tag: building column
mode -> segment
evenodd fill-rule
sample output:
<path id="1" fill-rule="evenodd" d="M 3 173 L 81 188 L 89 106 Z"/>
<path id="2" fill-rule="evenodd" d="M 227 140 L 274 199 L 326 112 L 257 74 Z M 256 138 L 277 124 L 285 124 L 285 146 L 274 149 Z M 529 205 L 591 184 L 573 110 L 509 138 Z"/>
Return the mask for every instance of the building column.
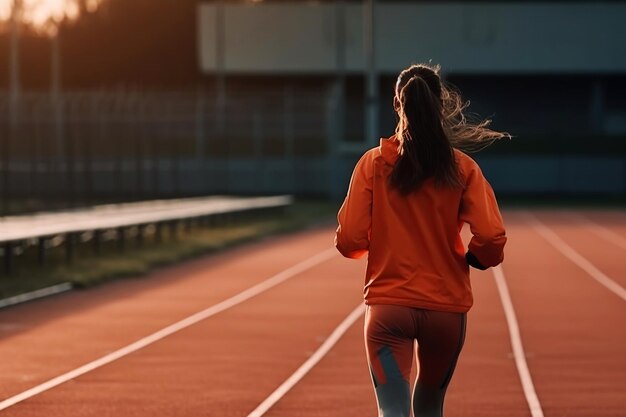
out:
<path id="1" fill-rule="evenodd" d="M 589 121 L 590 131 L 594 134 L 604 134 L 604 118 L 606 109 L 605 98 L 606 94 L 605 81 L 599 77 L 594 77 L 591 83 L 590 92 Z"/>

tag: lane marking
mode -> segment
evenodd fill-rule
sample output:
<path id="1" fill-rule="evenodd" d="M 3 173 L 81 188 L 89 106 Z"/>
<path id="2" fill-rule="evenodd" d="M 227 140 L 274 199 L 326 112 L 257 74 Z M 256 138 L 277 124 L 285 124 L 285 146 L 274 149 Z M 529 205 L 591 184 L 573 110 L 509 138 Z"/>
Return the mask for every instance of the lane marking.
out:
<path id="1" fill-rule="evenodd" d="M 596 222 L 591 220 L 584 216 L 579 214 L 571 214 L 571 217 L 575 219 L 578 223 L 583 223 L 586 228 L 595 234 L 603 238 L 609 242 L 626 250 L 626 238 L 620 235 L 600 224 Z"/>
<path id="2" fill-rule="evenodd" d="M 509 331 L 515 362 L 522 385 L 523 391 L 532 417 L 544 417 L 542 409 L 533 384 L 522 343 L 519 327 L 502 267 L 500 265 L 493 268 L 493 273 L 505 314 Z"/>
<path id="3" fill-rule="evenodd" d="M 177 332 L 230 308 L 274 287 L 283 282 L 307 270 L 328 260 L 337 255 L 336 249 L 332 248 L 319 253 L 229 298 L 166 327 L 102 357 L 56 377 L 25 391 L 4 400 L 0 402 L 0 411 L 78 377 L 128 355 L 154 343 Z"/>
<path id="4" fill-rule="evenodd" d="M 591 262 L 581 255 L 569 245 L 552 230 L 544 224 L 535 216 L 527 211 L 528 220 L 535 231 L 571 261 L 586 272 L 591 277 L 625 301 L 626 301 L 626 289 L 595 267 Z"/>
<path id="5" fill-rule="evenodd" d="M 0 300 L 0 309 L 38 299 L 61 293 L 68 291 L 72 289 L 72 283 L 62 283 L 56 285 L 44 288 L 30 292 L 17 295 Z"/>
<path id="6" fill-rule="evenodd" d="M 339 325 L 310 358 L 306 361 L 287 379 L 256 408 L 246 417 L 261 417 L 272 407 L 306 375 L 314 366 L 318 364 L 354 323 L 364 314 L 365 310 L 363 304 L 361 304 L 351 312 Z"/>

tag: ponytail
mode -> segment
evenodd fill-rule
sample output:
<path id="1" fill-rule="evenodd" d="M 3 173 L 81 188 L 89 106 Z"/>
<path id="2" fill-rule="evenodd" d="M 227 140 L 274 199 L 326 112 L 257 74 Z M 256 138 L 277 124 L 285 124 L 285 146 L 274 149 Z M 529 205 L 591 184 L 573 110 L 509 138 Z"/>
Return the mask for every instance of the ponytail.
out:
<path id="1" fill-rule="evenodd" d="M 401 88 L 396 97 L 398 108 L 399 121 L 396 130 L 396 136 L 400 141 L 399 157 L 395 165 L 390 178 L 391 184 L 397 188 L 402 194 L 407 194 L 420 187 L 427 178 L 434 178 L 435 184 L 442 187 L 458 187 L 462 186 L 456 163 L 453 149 L 447 137 L 443 124 L 442 104 L 440 96 L 434 93 L 426 80 L 419 75 L 413 75 Z"/>

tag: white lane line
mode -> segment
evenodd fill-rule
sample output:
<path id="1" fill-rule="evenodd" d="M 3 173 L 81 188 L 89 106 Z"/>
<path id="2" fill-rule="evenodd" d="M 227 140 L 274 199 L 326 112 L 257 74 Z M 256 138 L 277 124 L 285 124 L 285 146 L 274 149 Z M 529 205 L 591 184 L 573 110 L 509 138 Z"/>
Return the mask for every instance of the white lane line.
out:
<path id="1" fill-rule="evenodd" d="M 583 224 L 590 231 L 611 243 L 622 248 L 622 249 L 626 250 L 626 238 L 603 226 L 579 214 L 572 214 L 571 216 L 578 222 Z"/>
<path id="2" fill-rule="evenodd" d="M 553 231 L 544 224 L 536 217 L 530 213 L 526 213 L 530 223 L 534 230 L 571 261 L 586 272 L 591 277 L 621 298 L 626 302 L 626 289 L 598 269 L 589 261 L 581 255 L 570 246 Z"/>
<path id="3" fill-rule="evenodd" d="M 272 407 L 290 390 L 318 363 L 319 363 L 352 325 L 363 315 L 365 310 L 364 306 L 361 303 L 357 308 L 352 311 L 339 325 L 311 357 L 306 361 L 287 379 L 272 393 L 255 409 L 246 417 L 261 417 Z"/>
<path id="4" fill-rule="evenodd" d="M 124 347 L 75 369 L 0 402 L 0 411 L 18 403 L 103 366 L 139 350 L 179 331 L 241 303 L 299 274 L 336 256 L 336 248 L 323 251 L 227 299 L 166 327 Z"/>
<path id="5" fill-rule="evenodd" d="M 505 314 L 507 322 L 516 365 L 521 382 L 524 394 L 531 413 L 531 417 L 543 417 L 544 415 L 532 381 L 521 339 L 519 327 L 506 281 L 501 265 L 493 268 L 493 273 Z"/>
<path id="6" fill-rule="evenodd" d="M 30 301 L 46 297 L 68 291 L 72 289 L 72 283 L 63 283 L 30 292 L 17 295 L 0 300 L 0 308 L 8 307 Z"/>

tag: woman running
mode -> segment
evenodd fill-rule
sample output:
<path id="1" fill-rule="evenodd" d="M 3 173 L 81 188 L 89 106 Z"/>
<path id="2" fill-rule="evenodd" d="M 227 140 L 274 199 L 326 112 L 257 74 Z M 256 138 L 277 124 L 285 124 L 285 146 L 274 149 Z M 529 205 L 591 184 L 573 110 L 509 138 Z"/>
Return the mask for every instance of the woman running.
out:
<path id="1" fill-rule="evenodd" d="M 508 134 L 489 130 L 489 120 L 470 123 L 463 114 L 467 106 L 456 91 L 443 83 L 439 75 L 439 67 L 414 65 L 400 73 L 395 88 L 394 107 L 399 120 L 394 135 L 380 141 L 380 146 L 367 151 L 356 164 L 345 200 L 339 212 L 335 243 L 338 250 L 347 258 L 368 257 L 364 291 L 366 305 L 365 334 L 366 353 L 381 417 L 408 417 L 412 406 L 415 417 L 442 417 L 443 400 L 465 338 L 466 313 L 473 304 L 468 266 L 483 270 L 502 262 L 506 238 L 502 220 L 493 191 L 475 161 L 458 149 L 477 150 Z M 415 342 L 419 371 L 411 399 L 409 384 Z M 468 223 L 473 236 L 466 251 L 460 236 L 463 223 Z"/>

